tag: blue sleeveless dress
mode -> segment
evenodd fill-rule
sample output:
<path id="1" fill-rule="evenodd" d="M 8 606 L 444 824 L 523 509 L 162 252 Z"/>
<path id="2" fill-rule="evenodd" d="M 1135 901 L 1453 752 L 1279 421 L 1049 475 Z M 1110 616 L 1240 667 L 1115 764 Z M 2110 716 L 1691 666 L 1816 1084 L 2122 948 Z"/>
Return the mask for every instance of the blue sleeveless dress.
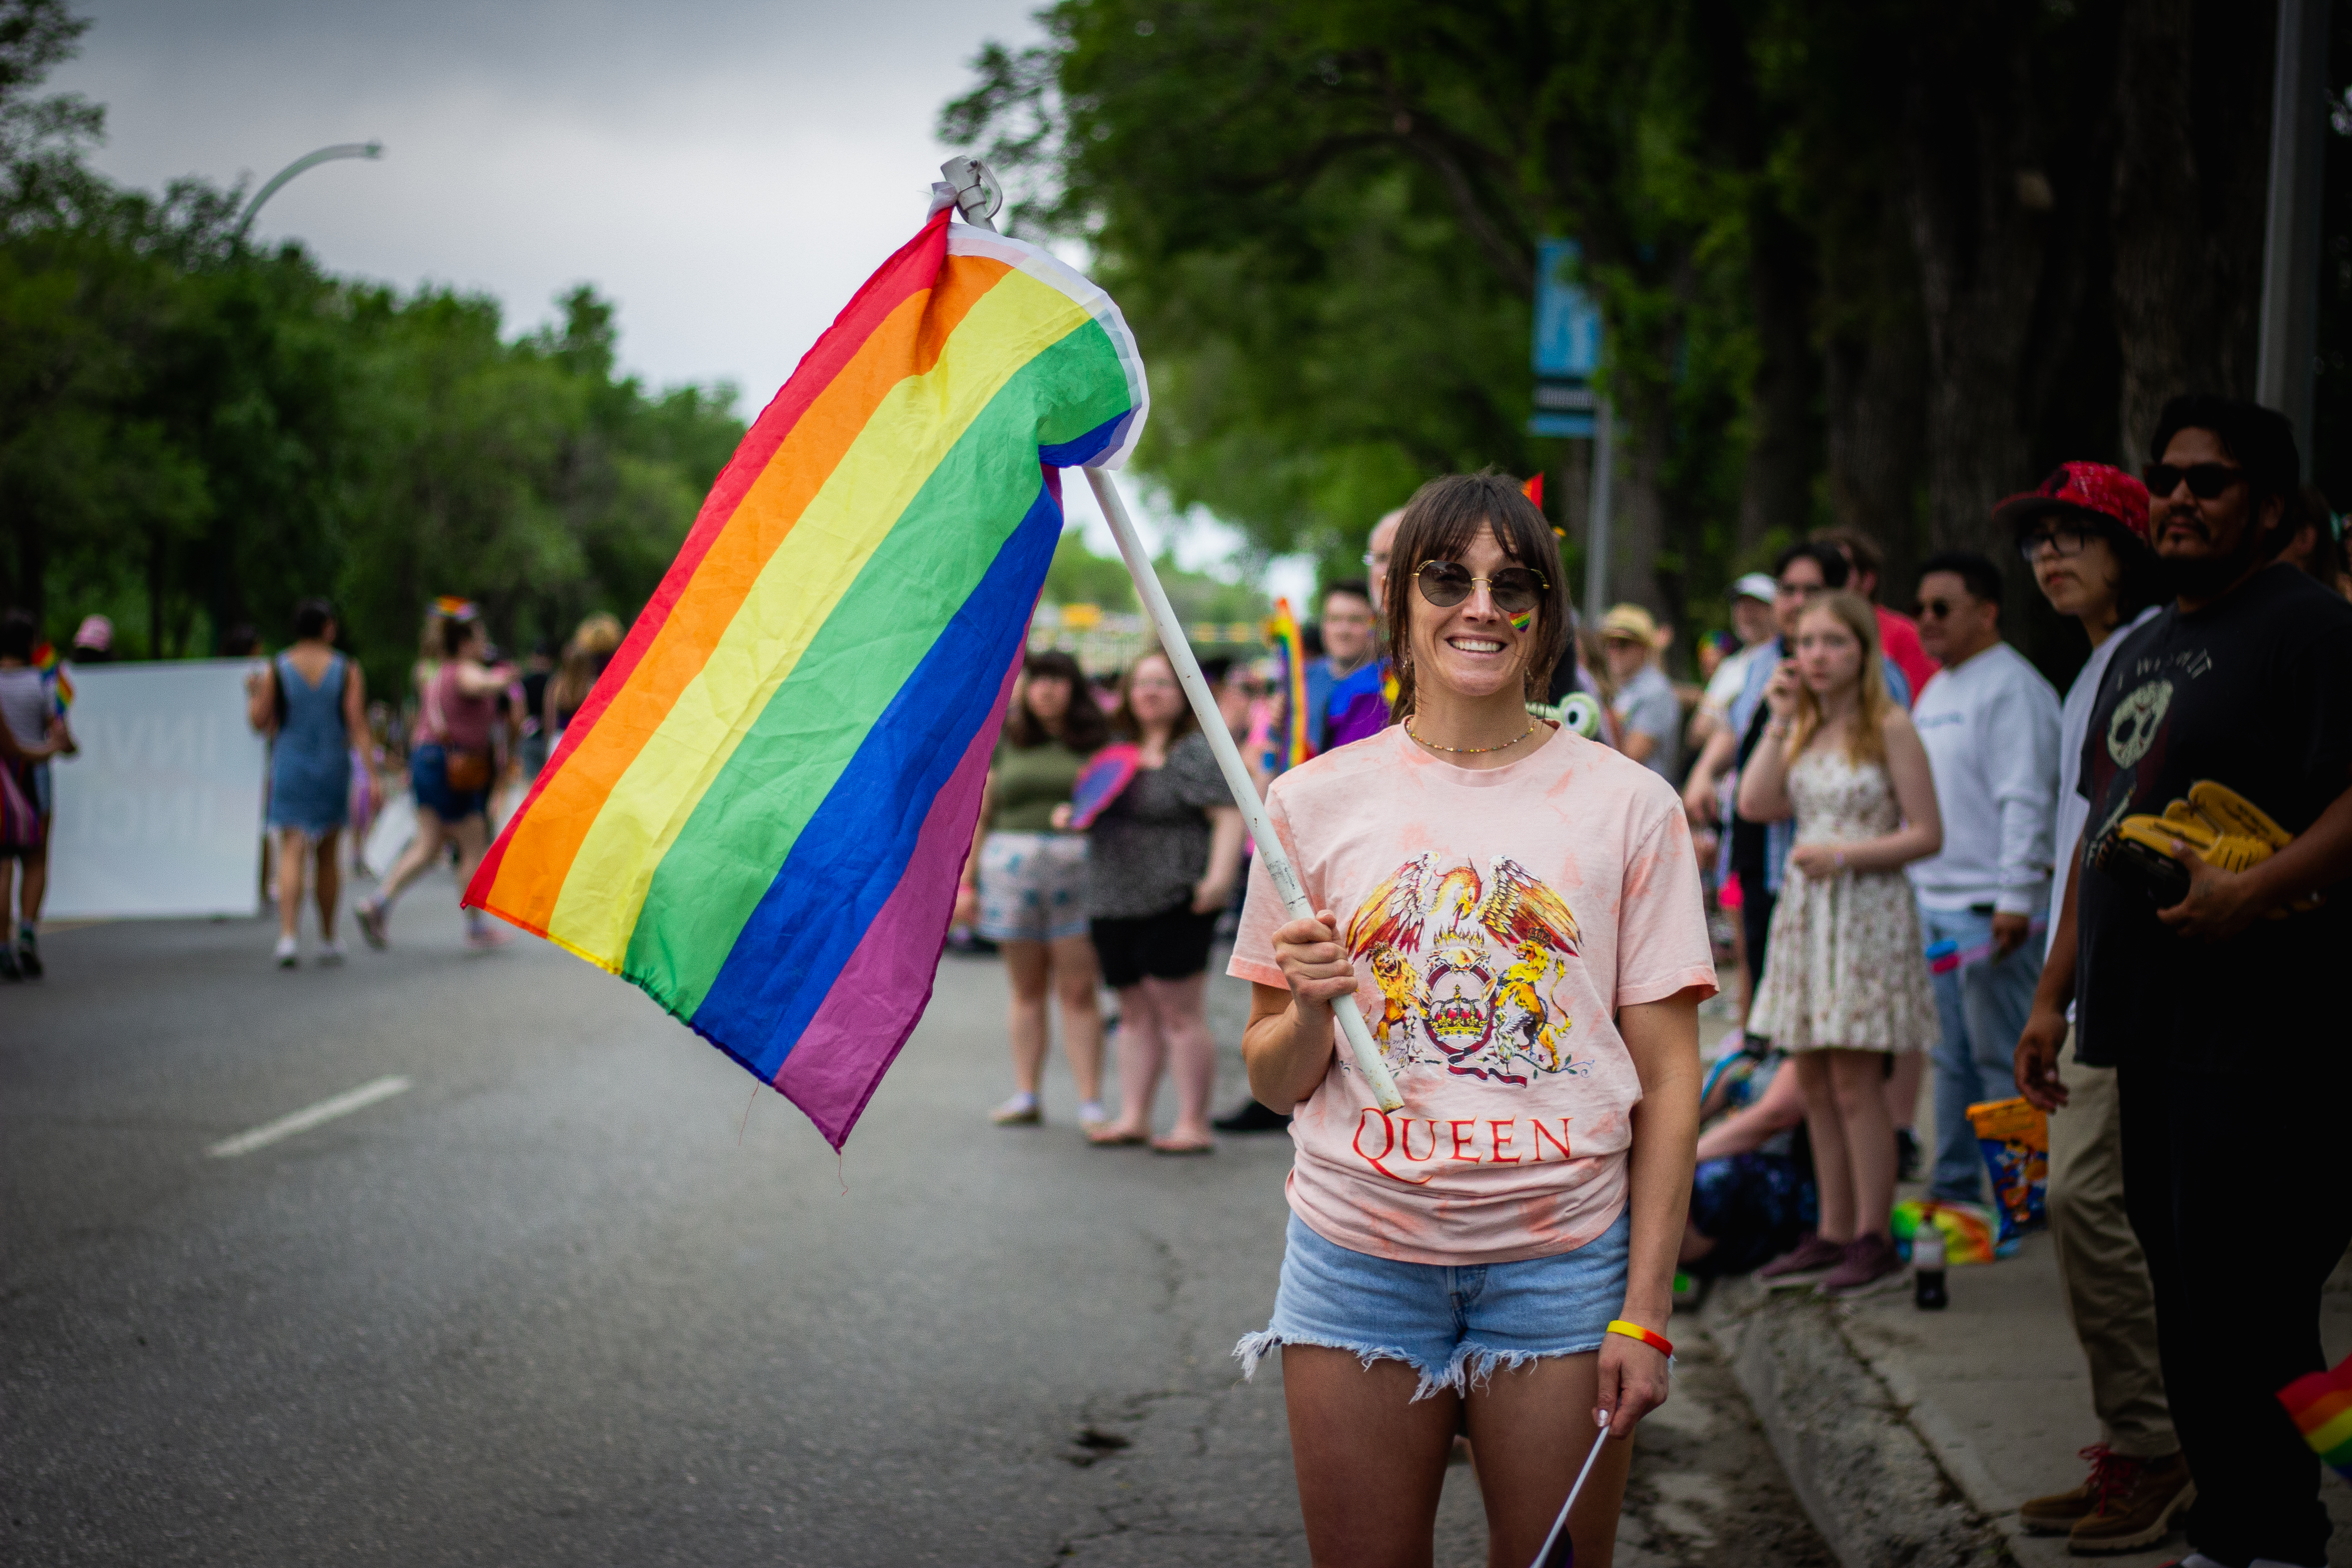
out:
<path id="1" fill-rule="evenodd" d="M 352 778 L 348 731 L 341 710 L 347 677 L 344 656 L 333 654 L 318 685 L 310 685 L 284 653 L 275 658 L 274 672 L 284 703 L 284 718 L 272 749 L 268 825 L 274 828 L 294 828 L 315 836 L 347 825 Z"/>

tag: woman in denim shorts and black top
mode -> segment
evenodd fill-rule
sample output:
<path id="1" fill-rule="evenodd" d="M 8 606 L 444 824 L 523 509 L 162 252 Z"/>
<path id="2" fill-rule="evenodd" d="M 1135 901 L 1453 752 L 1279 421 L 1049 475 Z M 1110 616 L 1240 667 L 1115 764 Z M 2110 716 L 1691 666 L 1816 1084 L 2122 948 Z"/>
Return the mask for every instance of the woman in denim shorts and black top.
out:
<path id="1" fill-rule="evenodd" d="M 1107 724 L 1075 658 L 1049 649 L 1029 654 L 990 769 L 982 807 L 982 830 L 965 866 L 956 918 L 1001 948 L 1012 987 L 1008 1023 L 1016 1092 L 992 1114 L 999 1125 L 1034 1125 L 1042 1121 L 1040 1083 L 1049 1044 L 1045 998 L 1050 988 L 1059 1001 L 1065 1047 L 1080 1099 L 1079 1121 L 1087 1129 L 1100 1125 L 1101 1019 L 1097 996 L 1097 971 L 1084 899 L 1087 841 L 1082 834 L 1059 830 L 1052 822 L 1055 809 L 1067 804 L 1082 766 L 1108 737 Z"/>
<path id="2" fill-rule="evenodd" d="M 1235 1348 L 1246 1366 L 1278 1348 L 1308 1544 L 1318 1563 L 1426 1564 L 1452 1437 L 1465 1428 L 1475 1450 L 1494 1563 L 1532 1561 L 1598 1434 L 1597 1413 L 1621 1440 L 1666 1396 L 1672 1279 L 1691 1186 L 1698 1108 L 1697 1004 L 1716 989 L 1696 862 L 1675 787 L 1619 752 L 1529 714 L 1567 641 L 1569 620 L 1552 531 L 1508 479 L 1483 474 L 1432 481 L 1408 505 L 1395 542 L 1385 601 L 1398 689 L 1390 728 L 1291 770 L 1271 786 L 1267 815 L 1318 913 L 1293 921 L 1263 869 L 1254 869 L 1230 971 L 1255 987 L 1244 1050 L 1255 1098 L 1293 1113 L 1288 1242 L 1270 1323 Z M 1631 1443 L 1610 1443 L 1570 1522 L 1579 1568 L 1609 1563 Z M 1382 1110 L 1339 1041 L 1331 1004 L 1352 992 L 1405 1102 Z"/>
<path id="3" fill-rule="evenodd" d="M 1215 1045 L 1205 1017 L 1206 971 L 1211 937 L 1237 880 L 1244 832 L 1213 754 L 1165 655 L 1155 651 L 1137 659 L 1127 671 L 1112 727 L 1142 753 L 1135 777 L 1092 824 L 1087 885 L 1093 939 L 1107 982 L 1119 997 L 1118 1058 L 1123 1101 L 1119 1119 L 1091 1135 L 1098 1145 L 1140 1144 L 1168 1154 L 1207 1153 L 1214 1149 L 1207 1114 L 1215 1070 Z M 1153 1102 L 1163 1067 L 1171 1066 L 1179 1100 L 1177 1118 L 1168 1135 L 1150 1140 Z"/>

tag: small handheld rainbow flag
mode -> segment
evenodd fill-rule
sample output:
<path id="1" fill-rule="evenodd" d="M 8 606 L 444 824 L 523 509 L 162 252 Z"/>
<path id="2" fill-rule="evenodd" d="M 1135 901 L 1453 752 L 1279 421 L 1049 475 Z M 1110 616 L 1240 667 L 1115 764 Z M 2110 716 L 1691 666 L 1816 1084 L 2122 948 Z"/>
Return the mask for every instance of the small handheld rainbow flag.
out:
<path id="1" fill-rule="evenodd" d="M 1281 660 L 1286 703 L 1284 767 L 1296 767 L 1314 755 L 1309 739 L 1307 665 L 1302 631 L 1286 598 L 1276 598 L 1275 614 L 1268 622 L 1267 640 Z"/>
<path id="2" fill-rule="evenodd" d="M 2323 1461 L 2347 1480 L 2352 1480 L 2352 1357 L 2348 1357 L 2330 1371 L 2310 1373 L 2295 1380 L 2275 1394 L 2310 1447 Z"/>
<path id="3" fill-rule="evenodd" d="M 76 691 L 68 670 L 52 645 L 45 641 L 35 646 L 31 664 L 49 689 L 50 700 L 57 717 L 64 718 L 75 699 Z"/>
<path id="4" fill-rule="evenodd" d="M 755 423 L 715 485 L 676 562 L 468 888 L 466 900 L 623 976 L 803 1109 L 838 1150 L 928 1003 L 1003 711 L 1063 521 L 1059 468 L 1120 464 L 1138 438 L 1149 399 L 1133 339 L 1110 298 L 1044 250 L 961 223 L 944 206 L 864 285 Z"/>

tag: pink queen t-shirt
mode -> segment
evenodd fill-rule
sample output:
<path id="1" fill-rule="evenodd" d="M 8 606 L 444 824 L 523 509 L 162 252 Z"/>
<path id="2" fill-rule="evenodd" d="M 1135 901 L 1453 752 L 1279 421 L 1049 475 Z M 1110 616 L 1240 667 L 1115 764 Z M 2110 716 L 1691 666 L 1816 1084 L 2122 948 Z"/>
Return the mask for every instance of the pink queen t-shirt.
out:
<path id="1" fill-rule="evenodd" d="M 1560 730 L 1529 757 L 1496 769 L 1469 771 L 1434 759 L 1395 726 L 1286 773 L 1271 786 L 1267 813 L 1316 908 L 1333 910 L 1358 978 L 1357 999 L 1405 1102 L 1402 1111 L 1381 1112 L 1337 1033 L 1326 1079 L 1294 1114 L 1290 1205 L 1318 1236 L 1355 1251 L 1408 1261 L 1456 1266 L 1508 1261 L 1569 1252 L 1604 1233 L 1627 1203 L 1630 1113 L 1643 1091 L 1613 1018 L 1620 1008 L 1717 986 L 1696 864 L 1678 795 L 1661 777 L 1613 750 Z M 1271 937 L 1289 917 L 1262 865 L 1254 867 L 1229 973 L 1257 984 L 1285 987 Z"/>

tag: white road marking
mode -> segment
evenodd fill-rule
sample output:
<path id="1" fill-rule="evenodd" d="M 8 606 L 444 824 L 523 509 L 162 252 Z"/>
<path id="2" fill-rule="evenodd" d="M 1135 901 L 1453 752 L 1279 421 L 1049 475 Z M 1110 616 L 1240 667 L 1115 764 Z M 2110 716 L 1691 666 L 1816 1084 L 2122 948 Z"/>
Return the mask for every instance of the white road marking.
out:
<path id="1" fill-rule="evenodd" d="M 243 1155 L 409 1090 L 413 1080 L 403 1076 L 389 1076 L 368 1083 L 212 1145 L 206 1151 L 211 1157 L 228 1158 Z"/>

